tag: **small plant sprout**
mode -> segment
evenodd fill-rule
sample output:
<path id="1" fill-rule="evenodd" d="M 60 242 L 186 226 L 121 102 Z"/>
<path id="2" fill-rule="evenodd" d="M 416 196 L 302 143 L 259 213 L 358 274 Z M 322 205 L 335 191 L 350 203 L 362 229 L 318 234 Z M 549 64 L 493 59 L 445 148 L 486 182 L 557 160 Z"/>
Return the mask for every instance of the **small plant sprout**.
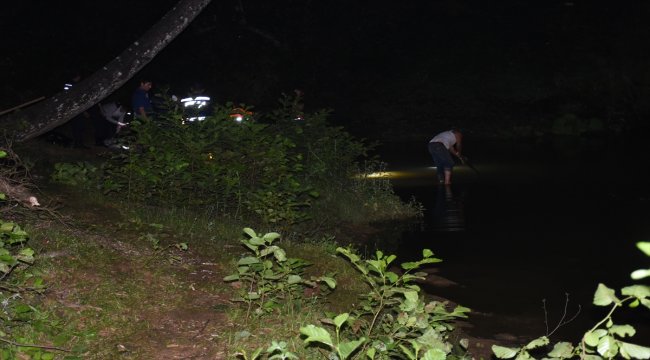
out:
<path id="1" fill-rule="evenodd" d="M 329 289 L 335 288 L 336 282 L 332 276 L 325 276 L 304 278 L 304 269 L 310 264 L 303 260 L 295 258 L 288 258 L 284 249 L 274 244 L 281 236 L 277 233 L 257 234 L 253 229 L 245 228 L 244 232 L 248 238 L 242 239 L 242 244 L 254 254 L 250 256 L 244 256 L 237 263 L 237 272 L 224 278 L 225 282 L 234 282 L 240 289 L 238 296 L 232 300 L 247 303 L 247 319 L 253 310 L 258 316 L 264 314 L 286 305 L 291 306 L 294 301 L 300 300 L 306 287 L 314 288 L 322 283 Z"/>

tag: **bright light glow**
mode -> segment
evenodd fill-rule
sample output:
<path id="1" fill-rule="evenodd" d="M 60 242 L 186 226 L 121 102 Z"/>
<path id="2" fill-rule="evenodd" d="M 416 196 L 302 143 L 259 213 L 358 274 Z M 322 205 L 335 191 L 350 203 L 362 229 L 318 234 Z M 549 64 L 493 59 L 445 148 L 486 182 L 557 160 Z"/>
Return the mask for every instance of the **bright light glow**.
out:
<path id="1" fill-rule="evenodd" d="M 397 179 L 420 178 L 424 178 L 431 177 L 435 172 L 433 167 L 415 167 L 413 168 L 405 169 L 397 171 L 380 171 L 363 174 L 359 174 L 354 177 L 361 179 Z"/>
<path id="2" fill-rule="evenodd" d="M 236 115 L 238 116 L 234 116 L 236 117 L 234 118 L 236 122 L 241 122 L 243 121 L 243 117 L 240 115 Z"/>
<path id="3" fill-rule="evenodd" d="M 206 117 L 204 116 L 201 116 L 197 117 L 191 117 L 187 118 L 187 121 L 192 122 L 197 121 L 201 121 L 205 120 Z"/>
<path id="4" fill-rule="evenodd" d="M 366 177 L 368 177 L 372 179 L 381 178 L 389 178 L 394 176 L 396 172 L 392 171 L 381 171 L 379 172 L 371 173 L 366 175 Z"/>
<path id="5" fill-rule="evenodd" d="M 375 172 L 363 175 L 359 175 L 360 178 L 393 178 L 398 177 L 402 174 L 401 172 L 393 171 L 384 171 L 380 172 Z"/>
<path id="6" fill-rule="evenodd" d="M 187 108 L 188 107 L 192 107 L 201 108 L 207 105 L 210 100 L 210 97 L 206 96 L 197 96 L 196 98 L 192 98 L 190 97 L 181 99 L 181 103 Z"/>

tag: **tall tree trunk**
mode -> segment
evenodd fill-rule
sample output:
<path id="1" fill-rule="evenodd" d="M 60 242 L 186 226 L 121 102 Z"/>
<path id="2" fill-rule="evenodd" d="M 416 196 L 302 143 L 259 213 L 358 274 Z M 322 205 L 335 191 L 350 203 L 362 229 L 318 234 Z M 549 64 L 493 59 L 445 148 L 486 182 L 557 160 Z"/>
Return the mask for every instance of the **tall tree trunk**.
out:
<path id="1" fill-rule="evenodd" d="M 58 93 L 54 96 L 27 108 L 23 111 L 11 113 L 0 118 L 0 127 L 8 130 L 8 136 L 13 137 L 19 141 L 24 141 L 38 136 L 63 124 L 96 104 L 122 86 L 148 63 L 193 21 L 196 16 L 209 4 L 211 0 L 181 0 L 139 39 L 108 64 L 77 84 L 70 90 Z"/>

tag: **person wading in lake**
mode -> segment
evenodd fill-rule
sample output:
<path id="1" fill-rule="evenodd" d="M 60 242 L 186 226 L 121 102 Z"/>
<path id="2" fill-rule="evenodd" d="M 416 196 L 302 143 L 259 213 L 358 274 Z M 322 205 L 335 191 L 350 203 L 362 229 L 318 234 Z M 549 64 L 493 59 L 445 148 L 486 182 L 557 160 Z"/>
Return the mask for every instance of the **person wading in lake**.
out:
<path id="1" fill-rule="evenodd" d="M 454 160 L 451 158 L 451 153 L 463 161 L 461 153 L 462 145 L 462 134 L 459 130 L 453 129 L 451 130 L 442 132 L 433 137 L 428 144 L 428 149 L 433 159 L 434 164 L 437 168 L 437 175 L 440 183 L 451 184 L 451 180 L 452 170 L 455 164 Z"/>

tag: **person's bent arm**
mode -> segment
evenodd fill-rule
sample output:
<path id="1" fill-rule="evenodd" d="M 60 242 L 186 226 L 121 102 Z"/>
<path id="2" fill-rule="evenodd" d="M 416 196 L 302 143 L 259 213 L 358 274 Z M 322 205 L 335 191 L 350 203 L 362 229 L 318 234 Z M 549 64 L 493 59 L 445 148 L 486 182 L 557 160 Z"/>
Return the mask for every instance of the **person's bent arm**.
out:
<path id="1" fill-rule="evenodd" d="M 456 144 L 454 145 L 455 153 L 456 156 L 462 159 L 462 154 L 461 156 L 462 148 L 462 134 L 457 132 L 455 134 L 456 140 Z"/>

